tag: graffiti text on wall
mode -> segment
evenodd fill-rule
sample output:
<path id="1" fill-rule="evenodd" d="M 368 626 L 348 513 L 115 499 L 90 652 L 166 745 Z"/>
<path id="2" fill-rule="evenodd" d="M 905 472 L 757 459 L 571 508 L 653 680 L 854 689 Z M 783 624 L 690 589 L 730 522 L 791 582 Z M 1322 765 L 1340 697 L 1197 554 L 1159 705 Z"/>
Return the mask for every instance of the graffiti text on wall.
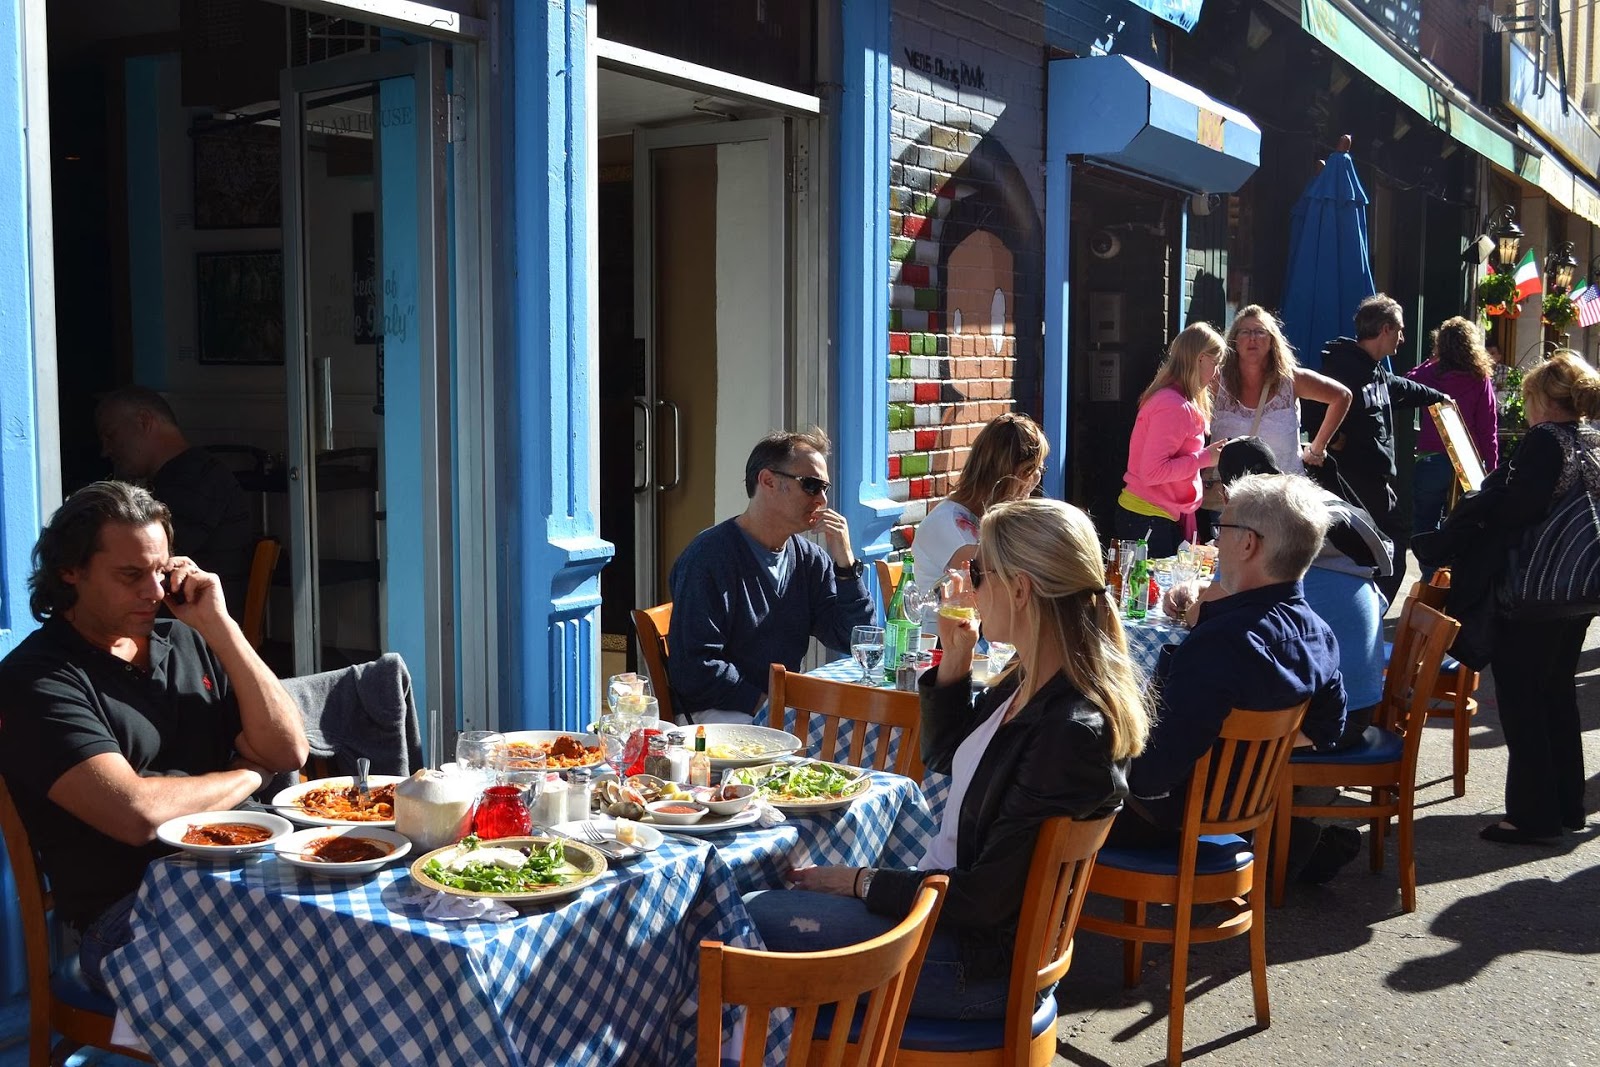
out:
<path id="1" fill-rule="evenodd" d="M 947 60 L 941 57 L 907 48 L 904 52 L 908 66 L 941 81 L 946 81 L 953 85 L 982 90 L 985 86 L 985 76 L 982 66 L 972 66 L 953 59 Z"/>

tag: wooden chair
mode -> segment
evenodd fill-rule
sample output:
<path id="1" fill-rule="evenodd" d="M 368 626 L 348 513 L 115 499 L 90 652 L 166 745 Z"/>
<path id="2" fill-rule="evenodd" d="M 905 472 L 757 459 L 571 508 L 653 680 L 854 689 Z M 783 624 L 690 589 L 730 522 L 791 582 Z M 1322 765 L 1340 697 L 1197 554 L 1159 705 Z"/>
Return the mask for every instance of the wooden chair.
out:
<path id="1" fill-rule="evenodd" d="M 670 629 L 672 606 L 671 601 L 649 608 L 632 610 L 631 615 L 639 639 L 641 653 L 658 703 L 659 717 L 669 722 L 674 720 L 670 682 L 667 669 L 667 639 Z"/>
<path id="2" fill-rule="evenodd" d="M 1475 696 L 1480 680 L 1480 674 L 1451 656 L 1446 651 L 1433 691 L 1428 714 L 1430 718 L 1439 717 L 1452 719 L 1452 764 L 1453 796 L 1464 797 L 1470 756 L 1470 722 L 1479 709 Z M 1447 567 L 1435 572 L 1432 582 L 1414 586 L 1412 592 L 1421 602 L 1438 611 L 1444 611 L 1450 584 L 1450 572 Z"/>
<path id="3" fill-rule="evenodd" d="M 1006 1015 L 1003 1020 L 907 1019 L 896 1064 L 903 1067 L 1042 1067 L 1051 1063 L 1056 1055 L 1057 1002 L 1053 994 L 1035 1006 L 1037 995 L 1063 978 L 1072 964 L 1074 936 L 1097 854 L 1110 828 L 1113 815 L 1096 820 L 1078 821 L 1065 817 L 1049 819 L 1041 826 L 1035 844 L 1015 939 Z"/>
<path id="4" fill-rule="evenodd" d="M 829 680 L 790 672 L 781 664 L 772 664 L 769 682 L 769 723 L 781 729 L 785 709 L 795 710 L 795 735 L 806 743 L 812 714 L 823 716 L 824 726 L 817 758 L 842 761 L 854 766 L 888 770 L 920 782 L 924 772 L 920 751 L 921 701 L 917 693 Z M 838 752 L 841 724 L 847 721 L 857 724 L 850 729 L 847 754 L 841 759 Z M 893 766 L 889 766 L 891 749 L 894 753 Z"/>
<path id="5" fill-rule="evenodd" d="M 1280 810 L 1278 817 L 1279 840 L 1286 843 L 1290 815 L 1335 817 L 1365 816 L 1371 819 L 1370 861 L 1373 872 L 1382 870 L 1385 833 L 1390 817 L 1398 820 L 1397 850 L 1403 911 L 1412 913 L 1416 905 L 1416 879 L 1413 840 L 1413 819 L 1416 767 L 1422 735 L 1444 652 L 1460 629 L 1456 621 L 1410 596 L 1403 608 L 1374 726 L 1380 727 L 1378 740 L 1336 753 L 1317 753 L 1307 749 L 1292 756 L 1289 766 L 1290 787 L 1320 786 L 1368 788 L 1372 793 L 1365 803 L 1316 804 L 1293 802 Z M 1287 847 L 1273 859 L 1273 904 L 1282 903 L 1287 873 Z"/>
<path id="6" fill-rule="evenodd" d="M 720 941 L 701 942 L 697 1034 L 697 1067 L 718 1067 L 721 1063 L 723 1005 L 736 1004 L 746 1008 L 739 1064 L 751 1067 L 763 1064 L 772 1010 L 793 1007 L 795 1016 L 787 1063 L 874 1067 L 892 1063 L 914 986 L 948 885 L 948 877 L 940 875 L 925 879 L 908 916 L 892 930 L 871 940 L 839 949 L 810 953 L 776 953 L 725 947 Z M 824 1046 L 816 1047 L 815 1032 L 819 1011 L 849 1014 L 863 995 L 867 997 L 863 1023 L 866 1040 L 853 1048 L 847 1046 L 847 1027 L 836 1027 Z"/>
<path id="7" fill-rule="evenodd" d="M 253 553 L 240 623 L 244 635 L 252 647 L 259 651 L 265 638 L 265 625 L 267 604 L 273 575 L 281 555 L 281 542 L 272 537 L 262 537 L 256 541 Z"/>
<path id="8" fill-rule="evenodd" d="M 1175 1067 L 1183 1060 L 1183 1027 L 1190 945 L 1248 934 L 1256 1021 L 1262 1028 L 1271 1025 L 1266 980 L 1265 909 L 1267 864 L 1277 803 L 1286 790 L 1285 766 L 1307 704 L 1279 711 L 1231 710 L 1210 753 L 1199 761 L 1190 777 L 1178 845 L 1168 848 L 1102 848 L 1089 881 L 1089 892 L 1123 900 L 1122 920 L 1085 912 L 1078 928 L 1124 940 L 1124 983 L 1131 988 L 1139 982 L 1144 941 L 1173 945 L 1167 1063 Z M 1151 924 L 1147 912 L 1150 904 L 1172 905 L 1171 927 Z M 1222 904 L 1224 913 L 1205 925 L 1196 926 L 1196 905 Z M 1253 842 L 1237 835 L 1253 832 Z"/>
<path id="9" fill-rule="evenodd" d="M 75 953 L 52 971 L 50 963 L 50 935 L 47 915 L 53 906 L 25 828 L 3 780 L 0 780 L 0 827 L 19 895 L 30 1002 L 28 1067 L 45 1067 L 54 1062 L 64 1062 L 74 1049 L 89 1045 L 152 1063 L 151 1057 L 137 1050 L 112 1043 L 111 1037 L 116 1007 L 111 999 L 91 990 L 85 983 Z M 59 1033 L 63 1039 L 52 1049 L 51 1032 Z"/>
<path id="10" fill-rule="evenodd" d="M 891 600 L 894 589 L 900 579 L 903 569 L 901 562 L 890 562 L 883 560 L 877 560 L 874 565 L 880 596 L 881 606 L 886 613 Z"/>

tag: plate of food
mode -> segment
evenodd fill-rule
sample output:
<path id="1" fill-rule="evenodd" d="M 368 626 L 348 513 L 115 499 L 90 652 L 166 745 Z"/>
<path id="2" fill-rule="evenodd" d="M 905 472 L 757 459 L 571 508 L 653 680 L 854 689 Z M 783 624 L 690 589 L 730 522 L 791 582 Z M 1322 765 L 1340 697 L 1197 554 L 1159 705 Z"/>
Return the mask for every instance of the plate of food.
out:
<path id="1" fill-rule="evenodd" d="M 709 812 L 695 822 L 669 824 L 656 819 L 653 814 L 648 813 L 638 821 L 642 828 L 654 828 L 665 833 L 692 836 L 703 836 L 738 829 L 756 824 L 761 816 L 757 805 L 751 805 L 732 815 L 717 815 Z"/>
<path id="2" fill-rule="evenodd" d="M 617 820 L 602 817 L 584 821 L 570 821 L 556 824 L 549 829 L 558 833 L 584 839 L 586 827 L 593 827 L 605 842 L 624 848 L 635 848 L 638 854 L 653 851 L 660 847 L 664 840 L 661 831 L 654 826 L 635 820 Z"/>
<path id="3" fill-rule="evenodd" d="M 434 850 L 414 860 L 409 872 L 419 884 L 450 895 L 518 902 L 553 900 L 571 896 L 599 879 L 608 868 L 605 856 L 584 843 L 562 838 L 538 837 L 514 837 L 483 841 L 471 835 L 459 843 Z"/>
<path id="4" fill-rule="evenodd" d="M 799 751 L 802 746 L 800 739 L 791 733 L 776 729 L 751 725 L 725 724 L 705 724 L 708 757 L 713 769 L 727 769 L 765 764 Z M 687 747 L 693 750 L 696 727 L 691 726 L 684 728 Z"/>
<path id="5" fill-rule="evenodd" d="M 394 824 L 394 787 L 403 778 L 393 775 L 369 775 L 370 796 L 364 801 L 358 797 L 352 776 L 337 776 L 305 782 L 281 791 L 273 797 L 272 806 L 303 825 L 324 826 L 344 826 L 354 824 L 392 829 Z"/>
<path id="6" fill-rule="evenodd" d="M 593 767 L 605 761 L 605 753 L 600 739 L 596 734 L 570 731 L 514 731 L 503 734 L 502 745 L 518 755 L 537 753 L 545 754 L 547 770 L 564 770 L 579 767 Z"/>
<path id="7" fill-rule="evenodd" d="M 174 818 L 160 825 L 156 832 L 157 838 L 165 844 L 201 856 L 226 857 L 266 848 L 290 834 L 294 828 L 287 819 L 265 812 L 237 810 L 203 812 Z"/>
<path id="8" fill-rule="evenodd" d="M 786 812 L 809 812 L 829 810 L 846 806 L 868 793 L 871 788 L 871 778 L 865 770 L 844 765 L 819 761 L 804 761 L 790 764 L 774 764 L 736 769 L 724 776 L 724 781 L 753 785 L 759 798 Z"/>
<path id="9" fill-rule="evenodd" d="M 407 838 L 390 830 L 367 826 L 344 826 L 340 827 L 317 827 L 296 831 L 277 840 L 274 846 L 278 857 L 286 862 L 324 876 L 336 877 L 368 874 L 409 853 L 411 845 Z"/>

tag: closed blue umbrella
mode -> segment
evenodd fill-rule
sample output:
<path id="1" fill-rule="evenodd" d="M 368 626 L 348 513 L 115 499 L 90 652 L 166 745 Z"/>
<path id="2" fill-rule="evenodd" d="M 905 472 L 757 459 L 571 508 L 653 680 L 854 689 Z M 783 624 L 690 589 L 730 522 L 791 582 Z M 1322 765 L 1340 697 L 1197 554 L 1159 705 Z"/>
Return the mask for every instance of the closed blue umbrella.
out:
<path id="1" fill-rule="evenodd" d="M 1293 208 L 1287 270 L 1281 308 L 1287 338 L 1303 366 L 1319 369 L 1322 346 L 1332 338 L 1352 335 L 1354 310 L 1361 300 L 1376 292 L 1370 265 L 1367 220 L 1368 200 L 1348 151 L 1333 152 Z"/>

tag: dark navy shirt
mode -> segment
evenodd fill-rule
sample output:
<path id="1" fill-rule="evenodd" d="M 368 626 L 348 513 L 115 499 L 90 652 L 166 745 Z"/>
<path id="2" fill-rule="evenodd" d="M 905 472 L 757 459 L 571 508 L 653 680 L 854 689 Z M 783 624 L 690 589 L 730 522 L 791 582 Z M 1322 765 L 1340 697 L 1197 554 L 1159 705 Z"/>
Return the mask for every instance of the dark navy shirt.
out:
<path id="1" fill-rule="evenodd" d="M 1318 746 L 1334 742 L 1343 730 L 1346 708 L 1337 641 L 1329 626 L 1307 605 L 1300 582 L 1267 585 L 1203 604 L 1196 627 L 1183 643 L 1163 649 L 1155 674 L 1158 719 L 1142 754 L 1134 760 L 1129 779 L 1131 791 L 1157 822 L 1174 828 L 1180 823 L 1184 799 L 1181 791 L 1195 762 L 1210 749 L 1231 709 L 1278 711 L 1310 700 L 1301 729 Z"/>
<path id="2" fill-rule="evenodd" d="M 162 845 L 129 846 L 99 832 L 48 799 L 48 791 L 63 774 L 91 756 L 119 752 L 142 777 L 203 774 L 227 768 L 242 724 L 237 703 L 221 665 L 195 630 L 174 619 L 158 619 L 149 641 L 149 670 L 138 668 L 85 641 L 66 620 L 53 616 L 0 662 L 0 769 L 51 883 L 60 917 L 80 925 L 137 888 L 148 860 L 170 850 Z"/>

